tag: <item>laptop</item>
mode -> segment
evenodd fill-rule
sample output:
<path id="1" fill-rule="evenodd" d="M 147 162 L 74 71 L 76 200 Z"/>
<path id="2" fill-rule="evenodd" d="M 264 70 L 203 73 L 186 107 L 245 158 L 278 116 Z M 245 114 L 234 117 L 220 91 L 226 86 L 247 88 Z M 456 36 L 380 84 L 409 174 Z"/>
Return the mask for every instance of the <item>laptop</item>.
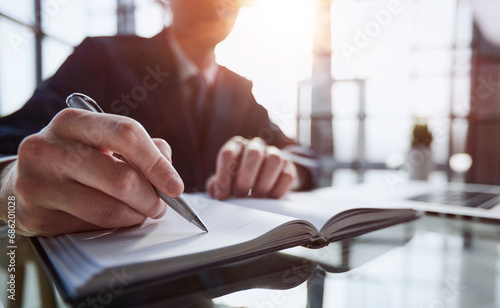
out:
<path id="1" fill-rule="evenodd" d="M 389 180 L 376 183 L 369 183 L 346 187 L 334 188 L 329 192 L 334 199 L 341 200 L 359 202 L 384 207 L 384 205 L 393 207 L 396 206 L 413 209 L 430 213 L 500 220 L 500 186 L 454 183 L 437 183 L 418 181 L 392 181 Z"/>

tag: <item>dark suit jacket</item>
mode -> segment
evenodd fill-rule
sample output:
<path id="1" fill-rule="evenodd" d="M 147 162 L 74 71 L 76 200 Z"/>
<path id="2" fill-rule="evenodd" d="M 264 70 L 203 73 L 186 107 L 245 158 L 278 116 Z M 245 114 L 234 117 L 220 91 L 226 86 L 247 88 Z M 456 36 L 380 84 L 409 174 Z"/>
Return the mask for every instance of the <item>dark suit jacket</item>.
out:
<path id="1" fill-rule="evenodd" d="M 238 135 L 248 138 L 260 136 L 267 142 L 293 154 L 297 162 L 308 170 L 311 176 L 311 187 L 315 184 L 319 171 L 318 162 L 313 153 L 297 146 L 295 142 L 284 135 L 279 128 L 270 121 L 266 110 L 256 102 L 251 92 L 252 83 L 224 67 L 220 67 L 212 93 L 205 112 L 206 120 L 203 127 L 198 126 L 187 103 L 182 98 L 177 71 L 166 37 L 167 29 L 150 39 L 133 36 L 103 37 L 87 38 L 75 50 L 53 77 L 42 84 L 23 108 L 12 115 L 0 119 L 0 154 L 15 154 L 22 139 L 31 134 L 36 133 L 49 123 L 56 113 L 65 108 L 65 100 L 68 95 L 74 92 L 84 93 L 95 99 L 101 106 L 105 112 L 128 116 L 140 122 L 151 136 L 165 139 L 172 147 L 174 165 L 183 179 L 188 191 L 203 189 L 206 178 L 214 172 L 217 151 L 232 136 Z"/>

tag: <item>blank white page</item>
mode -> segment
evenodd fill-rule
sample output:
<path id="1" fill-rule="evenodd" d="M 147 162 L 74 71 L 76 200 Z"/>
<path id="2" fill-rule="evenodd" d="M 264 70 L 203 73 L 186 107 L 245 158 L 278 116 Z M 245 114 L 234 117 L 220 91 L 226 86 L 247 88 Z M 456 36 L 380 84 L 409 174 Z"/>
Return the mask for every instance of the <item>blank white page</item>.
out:
<path id="1" fill-rule="evenodd" d="M 287 222 L 294 220 L 294 218 L 243 207 L 236 206 L 226 202 L 221 202 L 209 198 L 204 195 L 186 195 L 187 200 L 192 204 L 210 232 L 204 233 L 195 226 L 186 221 L 174 211 L 169 209 L 164 217 L 158 220 L 147 219 L 141 226 L 96 232 L 89 232 L 65 235 L 71 240 L 87 255 L 101 267 L 111 267 L 140 262 L 152 261 L 198 253 L 235 245 L 252 240 Z"/>
<path id="2" fill-rule="evenodd" d="M 230 203 L 244 207 L 262 210 L 305 220 L 312 223 L 319 231 L 329 219 L 340 213 L 351 209 L 366 208 L 396 208 L 396 206 L 379 202 L 359 201 L 350 201 L 343 199 L 339 199 L 336 194 L 337 190 L 333 188 L 325 188 L 307 192 L 291 192 L 280 199 L 256 199 L 246 198 L 229 200 Z"/>

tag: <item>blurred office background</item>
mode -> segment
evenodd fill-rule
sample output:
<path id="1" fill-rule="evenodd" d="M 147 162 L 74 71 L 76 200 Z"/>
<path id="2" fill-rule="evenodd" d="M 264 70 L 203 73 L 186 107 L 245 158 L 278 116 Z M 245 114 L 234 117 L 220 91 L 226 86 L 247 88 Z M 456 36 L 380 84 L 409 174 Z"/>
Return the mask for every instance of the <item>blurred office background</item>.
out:
<path id="1" fill-rule="evenodd" d="M 256 99 L 268 109 L 271 117 L 287 134 L 321 153 L 324 161 L 323 185 L 341 185 L 367 181 L 398 181 L 407 178 L 413 169 L 421 168 L 420 151 L 412 158 L 408 158 L 415 118 L 424 118 L 433 136 L 430 148 L 434 164 L 428 180 L 465 180 L 475 182 L 500 184 L 500 128 L 499 124 L 500 78 L 500 50 L 480 20 L 484 14 L 475 9 L 479 1 L 469 0 L 246 0 L 233 32 L 217 49 L 217 61 L 253 81 Z M 151 37 L 171 21 L 168 1 L 142 0 L 0 0 L 0 115 L 10 114 L 22 106 L 29 98 L 38 84 L 52 75 L 77 45 L 87 36 L 134 34 Z M 472 167 L 466 175 L 461 173 L 468 169 L 472 157 Z M 468 152 L 471 156 L 455 155 Z"/>

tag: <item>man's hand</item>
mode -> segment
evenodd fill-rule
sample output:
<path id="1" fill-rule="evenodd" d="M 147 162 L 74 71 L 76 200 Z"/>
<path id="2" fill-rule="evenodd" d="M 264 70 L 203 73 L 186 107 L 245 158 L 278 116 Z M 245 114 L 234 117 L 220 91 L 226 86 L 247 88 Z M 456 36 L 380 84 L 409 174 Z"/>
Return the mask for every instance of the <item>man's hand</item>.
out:
<path id="1" fill-rule="evenodd" d="M 273 146 L 269 146 L 260 138 L 256 138 L 248 140 L 238 136 L 232 138 L 222 146 L 218 154 L 216 165 L 216 173 L 207 180 L 206 189 L 211 196 L 220 200 L 225 200 L 231 196 L 242 197 L 248 196 L 250 189 L 252 197 L 280 198 L 283 195 L 297 185 L 298 178 L 296 165 L 289 159 L 277 148 Z"/>
<path id="2" fill-rule="evenodd" d="M 178 197 L 182 192 L 185 186 L 171 163 L 171 149 L 164 140 L 152 140 L 142 126 L 136 121 L 129 118 L 114 115 L 93 113 L 75 109 L 65 109 L 55 116 L 52 122 L 39 133 L 26 138 L 20 145 L 17 160 L 3 169 L 0 196 L 14 195 L 16 199 L 16 219 L 17 231 L 25 235 L 41 235 L 52 236 L 64 233 L 130 226 L 143 222 L 147 217 L 156 218 L 162 217 L 166 210 L 166 204 L 157 196 L 150 183 L 171 197 Z M 121 153 L 127 162 L 114 157 L 112 153 Z M 2 219 L 6 218 L 6 208 L 2 207 L 0 213 Z"/>

